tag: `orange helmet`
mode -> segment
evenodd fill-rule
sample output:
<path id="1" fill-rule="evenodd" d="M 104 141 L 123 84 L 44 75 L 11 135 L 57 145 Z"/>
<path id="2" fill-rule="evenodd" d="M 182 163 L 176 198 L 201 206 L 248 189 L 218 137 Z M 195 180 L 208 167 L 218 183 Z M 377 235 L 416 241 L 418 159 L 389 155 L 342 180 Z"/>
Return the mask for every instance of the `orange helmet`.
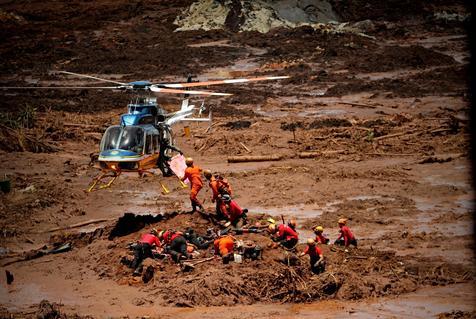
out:
<path id="1" fill-rule="evenodd" d="M 296 228 L 297 223 L 295 218 L 291 218 L 291 219 L 288 224 L 290 227 L 295 228 Z"/>
<path id="2" fill-rule="evenodd" d="M 342 218 L 338 220 L 338 224 L 340 224 L 345 225 L 347 221 L 347 219 L 343 218 Z"/>

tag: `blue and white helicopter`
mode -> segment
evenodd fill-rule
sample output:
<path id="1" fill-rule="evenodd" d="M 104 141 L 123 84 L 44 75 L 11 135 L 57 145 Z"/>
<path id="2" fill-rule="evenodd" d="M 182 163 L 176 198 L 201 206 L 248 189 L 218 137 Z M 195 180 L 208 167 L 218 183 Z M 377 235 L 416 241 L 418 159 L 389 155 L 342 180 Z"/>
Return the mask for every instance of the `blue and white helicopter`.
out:
<path id="1" fill-rule="evenodd" d="M 122 172 L 138 172 L 141 176 L 154 168 L 159 168 L 164 176 L 174 175 L 168 164 L 173 151 L 180 151 L 173 145 L 174 141 L 172 125 L 183 121 L 211 122 L 212 118 L 211 110 L 206 118 L 202 116 L 205 109 L 203 102 L 199 108 L 189 102 L 189 95 L 214 96 L 229 96 L 229 93 L 224 93 L 189 89 L 195 87 L 223 84 L 234 84 L 270 80 L 285 79 L 289 76 L 269 76 L 196 82 L 192 82 L 191 77 L 185 83 L 159 83 L 155 84 L 148 81 L 137 81 L 125 83 L 93 76 L 65 71 L 55 71 L 58 73 L 101 81 L 114 84 L 114 86 L 99 87 L 95 86 L 78 86 L 10 87 L 3 87 L 3 89 L 102 89 L 123 90 L 137 92 L 138 96 L 128 104 L 128 112 L 120 116 L 120 123 L 107 128 L 102 138 L 97 159 L 101 173 L 94 178 L 87 189 L 88 192 L 99 189 L 110 187 Z M 185 94 L 178 112 L 166 113 L 157 103 L 156 97 L 150 94 Z"/>

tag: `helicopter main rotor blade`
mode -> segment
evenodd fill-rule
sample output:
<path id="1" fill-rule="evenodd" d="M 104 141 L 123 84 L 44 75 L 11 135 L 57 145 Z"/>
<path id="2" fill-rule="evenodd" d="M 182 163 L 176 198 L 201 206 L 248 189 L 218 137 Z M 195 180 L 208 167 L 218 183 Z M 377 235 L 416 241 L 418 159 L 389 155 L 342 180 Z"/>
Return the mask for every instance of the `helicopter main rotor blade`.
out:
<path id="1" fill-rule="evenodd" d="M 202 95 L 226 96 L 229 96 L 233 94 L 227 93 L 205 91 L 185 90 L 162 88 L 160 88 L 155 86 L 151 86 L 150 89 L 152 92 L 161 93 L 181 94 Z"/>
<path id="2" fill-rule="evenodd" d="M 126 86 L 129 84 L 110 80 L 101 78 L 88 75 L 81 74 L 65 71 L 56 71 L 54 72 L 60 73 L 82 77 L 94 79 L 101 81 L 106 82 L 112 83 L 120 85 Z"/>
<path id="3" fill-rule="evenodd" d="M 7 89 L 11 89 L 15 90 L 20 89 L 120 89 L 123 87 L 75 87 L 65 87 L 67 86 L 56 87 L 50 86 L 52 87 L 0 87 L 0 89 L 4 89 L 3 90 Z"/>
<path id="4" fill-rule="evenodd" d="M 202 86 L 212 85 L 225 84 L 244 83 L 249 82 L 253 82 L 267 80 L 272 80 L 285 79 L 290 77 L 288 76 L 264 76 L 266 77 L 244 78 L 231 79 L 210 81 L 198 82 L 177 83 L 175 84 L 158 84 L 161 86 L 171 88 L 184 88 Z"/>

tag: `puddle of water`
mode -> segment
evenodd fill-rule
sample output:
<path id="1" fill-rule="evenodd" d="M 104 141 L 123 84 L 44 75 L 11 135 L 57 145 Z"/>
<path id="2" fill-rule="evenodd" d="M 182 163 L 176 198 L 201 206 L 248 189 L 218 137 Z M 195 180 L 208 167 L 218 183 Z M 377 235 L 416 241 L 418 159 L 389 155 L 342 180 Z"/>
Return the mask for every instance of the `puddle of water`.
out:
<path id="1" fill-rule="evenodd" d="M 39 285 L 35 284 L 16 284 L 8 287 L 0 284 L 0 304 L 4 305 L 9 304 L 15 305 L 9 309 L 14 311 L 22 309 L 20 308 L 26 306 L 33 304 L 39 304 L 43 300 L 49 300 L 51 296 L 43 289 Z"/>
<path id="2" fill-rule="evenodd" d="M 254 58 L 248 58 L 244 59 L 240 59 L 234 62 L 231 66 L 225 67 L 219 67 L 210 69 L 200 76 L 206 78 L 212 78 L 216 79 L 223 78 L 228 78 L 232 77 L 241 76 L 240 72 L 249 72 L 257 70 L 261 65 L 257 62 L 256 62 Z"/>
<path id="3" fill-rule="evenodd" d="M 434 175 L 430 176 L 425 176 L 423 179 L 433 186 L 451 186 L 463 188 L 469 188 L 471 187 L 468 183 L 464 182 L 460 182 L 448 180 L 446 179 L 441 175 Z"/>
<path id="4" fill-rule="evenodd" d="M 468 212 L 474 211 L 476 202 L 475 201 L 474 199 L 458 199 L 460 200 L 456 200 L 455 202 L 458 206 L 457 212 L 463 213 Z"/>

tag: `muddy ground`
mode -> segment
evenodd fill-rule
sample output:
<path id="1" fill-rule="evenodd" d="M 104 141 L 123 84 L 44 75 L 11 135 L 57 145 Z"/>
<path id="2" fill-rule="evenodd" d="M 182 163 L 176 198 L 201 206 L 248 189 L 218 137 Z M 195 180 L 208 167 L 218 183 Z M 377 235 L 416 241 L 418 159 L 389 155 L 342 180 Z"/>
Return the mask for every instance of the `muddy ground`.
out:
<path id="1" fill-rule="evenodd" d="M 348 253 L 332 246 L 322 247 L 327 260 L 327 272 L 318 276 L 310 274 L 307 258 L 290 267 L 282 262 L 285 251 L 267 248 L 271 240 L 263 234 L 237 235 L 241 240 L 251 239 L 265 248 L 262 260 L 224 265 L 218 260 L 207 261 L 186 274 L 168 261 L 150 262 L 155 274 L 146 280 L 132 277 L 132 271 L 119 261 L 130 254 L 126 246 L 152 227 L 183 229 L 192 225 L 203 232 L 212 224 L 197 214 L 189 214 L 188 193 L 173 179 L 125 174 L 109 189 L 91 193 L 83 192 L 98 170 L 89 164 L 106 126 L 117 123 L 132 95 L 122 92 L 83 90 L 0 91 L 1 174 L 12 181 L 12 192 L 0 196 L 0 262 L 15 278 L 9 286 L 3 274 L 0 279 L 0 314 L 4 317 L 150 317 L 301 318 L 322 315 L 329 317 L 411 317 L 475 318 L 473 220 L 474 197 L 469 156 L 470 135 L 469 52 L 466 30 L 468 9 L 460 2 L 387 1 L 331 1 L 341 21 L 360 22 L 360 33 L 349 32 L 337 33 L 307 26 L 293 29 L 277 28 L 266 34 L 226 30 L 175 32 L 174 19 L 193 1 L 114 1 L 82 2 L 19 1 L 2 3 L 0 10 L 2 61 L 0 79 L 1 86 L 47 85 L 92 85 L 98 82 L 50 73 L 55 69 L 90 74 L 113 80 L 183 81 L 188 73 L 201 80 L 267 74 L 292 76 L 289 80 L 207 88 L 235 94 L 226 98 L 206 98 L 205 105 L 213 112 L 213 126 L 191 124 L 192 137 L 184 137 L 181 123 L 174 128 L 177 145 L 201 166 L 224 174 L 233 185 L 238 203 L 249 210 L 254 223 L 270 217 L 297 218 L 302 250 L 313 225 L 321 224 L 331 239 L 337 238 L 337 218 L 346 217 L 360 244 Z M 282 155 L 281 161 L 229 164 L 226 158 L 239 155 Z M 159 102 L 168 111 L 176 110 L 180 98 L 160 95 Z M 67 243 L 73 245 L 70 251 L 38 257 L 39 252 Z M 209 212 L 214 209 L 207 186 L 199 194 Z M 135 215 L 123 228 L 122 217 L 128 212 Z M 318 153 L 314 158 L 300 158 L 302 152 Z M 163 195 L 159 180 L 173 191 Z M 93 219 L 100 222 L 67 229 Z"/>

